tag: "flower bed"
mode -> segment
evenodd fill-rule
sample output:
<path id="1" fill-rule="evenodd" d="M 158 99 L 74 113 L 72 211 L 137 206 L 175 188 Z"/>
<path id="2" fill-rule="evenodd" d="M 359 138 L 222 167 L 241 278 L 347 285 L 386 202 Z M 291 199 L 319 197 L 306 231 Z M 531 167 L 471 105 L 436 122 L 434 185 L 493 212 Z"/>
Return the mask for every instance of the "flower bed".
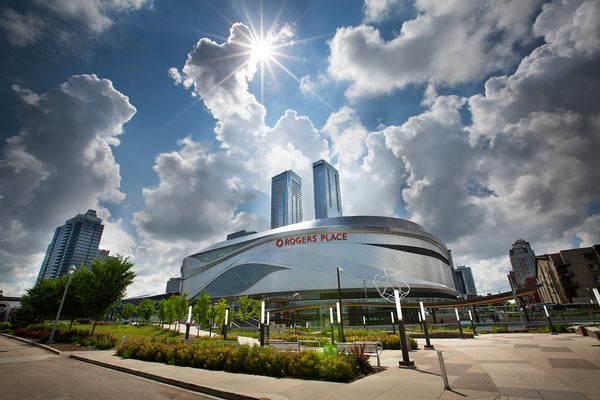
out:
<path id="1" fill-rule="evenodd" d="M 90 347 L 92 346 L 100 350 L 105 350 L 115 347 L 117 339 L 108 334 L 96 334 L 92 335 L 86 330 L 82 330 L 72 329 L 74 330 L 64 331 L 58 330 L 55 332 L 54 341 L 56 343 L 64 343 L 79 344 L 85 347 Z M 50 339 L 51 332 L 50 330 L 42 329 L 18 328 L 14 331 L 15 336 L 23 337 L 32 339 L 42 343 L 46 342 Z"/>

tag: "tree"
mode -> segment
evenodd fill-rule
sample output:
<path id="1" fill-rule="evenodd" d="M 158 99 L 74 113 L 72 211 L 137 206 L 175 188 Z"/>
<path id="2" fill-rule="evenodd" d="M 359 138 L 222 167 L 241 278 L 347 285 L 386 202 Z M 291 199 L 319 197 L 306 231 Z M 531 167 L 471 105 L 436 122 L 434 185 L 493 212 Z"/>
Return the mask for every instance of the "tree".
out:
<path id="1" fill-rule="evenodd" d="M 236 317 L 245 322 L 253 313 L 253 309 L 255 302 L 246 295 L 238 298 L 238 312 L 236 313 Z M 260 307 L 259 310 L 260 313 Z"/>
<path id="2" fill-rule="evenodd" d="M 122 313 L 123 318 L 128 320 L 131 319 L 134 314 L 136 314 L 136 309 L 135 305 L 131 303 L 128 303 L 124 305 L 121 315 Z"/>
<path id="3" fill-rule="evenodd" d="M 175 318 L 179 324 L 184 320 L 187 315 L 189 306 L 189 302 L 187 300 L 187 293 L 183 293 L 183 296 L 176 295 L 169 298 L 169 302 L 171 302 Z M 179 328 L 177 325 L 177 332 Z"/>
<path id="4" fill-rule="evenodd" d="M 162 299 L 159 303 L 159 309 L 158 314 L 159 318 L 163 323 L 172 324 L 175 318 L 175 314 L 173 308 L 173 303 L 166 299 Z"/>
<path id="5" fill-rule="evenodd" d="M 83 299 L 85 288 L 83 285 L 83 274 L 77 269 L 73 274 L 67 293 L 63 307 L 62 314 L 70 317 L 70 324 L 69 328 L 70 330 L 75 319 L 79 317 L 84 317 L 86 313 L 85 306 Z M 68 275 L 63 275 L 60 279 L 59 284 L 62 291 L 64 291 L 68 280 Z"/>
<path id="6" fill-rule="evenodd" d="M 152 316 L 156 313 L 155 304 L 155 303 L 148 299 L 143 299 L 141 303 L 136 307 L 136 311 L 139 316 L 147 323 L 149 322 Z"/>
<path id="7" fill-rule="evenodd" d="M 80 272 L 82 275 L 82 282 L 85 288 L 83 295 L 83 300 L 85 305 L 86 311 L 90 317 L 94 319 L 94 323 L 91 334 L 93 334 L 98 320 L 103 319 L 111 308 L 119 302 L 124 297 L 126 288 L 132 283 L 136 275 L 131 269 L 134 264 L 128 261 L 130 259 L 119 256 L 115 258 L 108 258 L 104 261 L 94 259 L 89 269 L 83 267 Z"/>
<path id="8" fill-rule="evenodd" d="M 258 319 L 260 318 L 261 310 L 262 306 L 262 302 L 266 301 L 265 300 L 264 294 L 261 301 L 256 301 L 254 302 L 252 310 L 251 315 L 252 316 Z"/>
<path id="9" fill-rule="evenodd" d="M 214 322 L 216 326 L 220 326 L 224 324 L 225 320 L 225 310 L 229 308 L 228 307 L 226 302 L 222 297 L 217 304 L 213 305 L 214 315 Z"/>
<path id="10" fill-rule="evenodd" d="M 40 279 L 33 288 L 27 289 L 25 295 L 23 295 L 21 303 L 23 310 L 22 314 L 26 320 L 22 322 L 28 323 L 44 321 L 48 317 L 55 318 L 64 290 L 65 285 L 60 285 L 60 281 L 56 279 Z"/>
<path id="11" fill-rule="evenodd" d="M 202 291 L 197 299 L 197 301 L 192 310 L 192 318 L 197 322 L 198 329 L 209 322 L 209 313 L 211 304 L 211 300 L 210 296 L 206 294 Z"/>

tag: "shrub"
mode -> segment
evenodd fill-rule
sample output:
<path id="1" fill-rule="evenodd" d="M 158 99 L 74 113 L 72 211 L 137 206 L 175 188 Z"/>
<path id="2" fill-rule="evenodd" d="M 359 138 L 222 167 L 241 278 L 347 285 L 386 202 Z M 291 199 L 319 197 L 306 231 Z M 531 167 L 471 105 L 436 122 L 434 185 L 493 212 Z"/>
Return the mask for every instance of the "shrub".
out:
<path id="1" fill-rule="evenodd" d="M 382 331 L 378 332 L 368 331 L 371 335 L 357 336 L 346 336 L 345 340 L 349 342 L 358 341 L 378 341 L 382 343 L 383 349 L 400 349 L 400 341 L 398 335 L 389 335 L 385 332 Z M 409 341 L 411 350 L 418 350 L 418 344 L 415 339 L 409 337 Z M 350 330 L 352 334 L 357 331 L 365 331 L 363 330 Z"/>
<path id="2" fill-rule="evenodd" d="M 164 340 L 152 341 L 132 341 L 118 347 L 117 355 L 124 358 L 134 358 L 148 361 L 165 362 L 170 364 L 217 370 L 270 376 L 347 382 L 362 374 L 354 355 L 323 353 L 310 351 L 292 352 L 280 352 L 268 347 L 242 345 L 237 347 L 222 345 L 218 342 L 197 342 L 192 345 L 168 342 Z"/>

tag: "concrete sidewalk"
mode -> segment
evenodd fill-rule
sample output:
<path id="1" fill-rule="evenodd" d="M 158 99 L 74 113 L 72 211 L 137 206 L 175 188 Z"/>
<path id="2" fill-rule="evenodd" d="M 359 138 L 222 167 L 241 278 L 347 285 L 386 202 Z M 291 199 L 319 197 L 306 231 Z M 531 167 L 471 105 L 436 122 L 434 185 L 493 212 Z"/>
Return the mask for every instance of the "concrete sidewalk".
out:
<path id="1" fill-rule="evenodd" d="M 401 351 L 385 350 L 381 356 L 382 365 L 388 367 L 384 371 L 348 384 L 257 376 L 181 367 L 116 357 L 113 351 L 82 352 L 64 353 L 75 358 L 213 395 L 233 399 L 311 400 L 342 399 L 374 399 L 378 400 L 399 399 L 565 399 L 574 400 L 587 399 L 600 400 L 600 342 L 594 339 L 573 334 L 550 335 L 546 334 L 490 334 L 478 336 L 474 339 L 432 339 L 435 350 L 416 350 L 409 353 L 417 368 L 413 369 L 398 368 L 398 363 L 402 358 Z M 442 350 L 451 391 L 446 390 L 442 379 L 437 350 Z M 420 349 L 423 349 L 424 341 L 419 339 Z"/>

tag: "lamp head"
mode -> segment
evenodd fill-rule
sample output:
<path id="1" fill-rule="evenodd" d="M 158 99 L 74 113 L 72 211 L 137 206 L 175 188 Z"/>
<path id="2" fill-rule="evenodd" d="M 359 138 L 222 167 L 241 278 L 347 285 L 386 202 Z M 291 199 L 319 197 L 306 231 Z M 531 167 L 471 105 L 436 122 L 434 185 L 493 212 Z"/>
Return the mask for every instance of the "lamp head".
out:
<path id="1" fill-rule="evenodd" d="M 337 267 L 337 270 L 341 273 L 343 273 L 343 268 L 341 267 Z"/>
<path id="2" fill-rule="evenodd" d="M 68 272 L 69 275 L 73 274 L 76 270 L 78 268 L 74 265 L 73 265 L 69 267 Z"/>

